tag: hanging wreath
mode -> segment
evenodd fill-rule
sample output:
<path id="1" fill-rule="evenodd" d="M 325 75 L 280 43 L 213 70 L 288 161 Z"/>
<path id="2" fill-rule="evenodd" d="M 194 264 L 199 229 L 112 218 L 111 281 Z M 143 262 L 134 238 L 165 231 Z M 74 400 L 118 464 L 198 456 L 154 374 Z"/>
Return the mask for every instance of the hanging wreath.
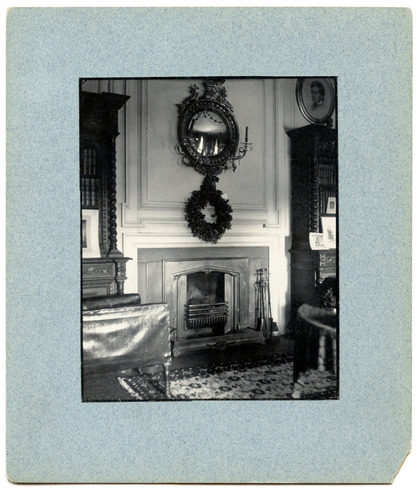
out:
<path id="1" fill-rule="evenodd" d="M 207 242 L 211 242 L 215 244 L 231 226 L 232 216 L 231 217 L 232 209 L 228 201 L 222 197 L 222 192 L 216 188 L 217 177 L 205 177 L 199 190 L 192 193 L 191 197 L 187 200 L 185 208 L 185 217 L 193 235 Z M 214 209 L 212 216 L 216 219 L 215 222 L 209 222 L 205 220 L 205 215 L 202 211 L 206 208 L 207 205 L 211 205 Z"/>

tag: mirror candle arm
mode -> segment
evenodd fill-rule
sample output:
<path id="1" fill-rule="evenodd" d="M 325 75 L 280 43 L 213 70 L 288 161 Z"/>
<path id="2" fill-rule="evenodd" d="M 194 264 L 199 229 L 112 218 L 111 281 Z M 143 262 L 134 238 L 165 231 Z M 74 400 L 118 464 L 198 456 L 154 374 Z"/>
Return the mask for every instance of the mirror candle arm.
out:
<path id="1" fill-rule="evenodd" d="M 246 126 L 245 131 L 245 142 L 240 143 L 243 145 L 238 148 L 238 155 L 232 158 L 231 163 L 232 161 L 232 167 L 233 171 L 236 171 L 236 169 L 239 165 L 240 164 L 240 160 L 243 159 L 248 151 L 252 151 L 253 147 L 252 143 L 248 142 L 248 126 Z"/>

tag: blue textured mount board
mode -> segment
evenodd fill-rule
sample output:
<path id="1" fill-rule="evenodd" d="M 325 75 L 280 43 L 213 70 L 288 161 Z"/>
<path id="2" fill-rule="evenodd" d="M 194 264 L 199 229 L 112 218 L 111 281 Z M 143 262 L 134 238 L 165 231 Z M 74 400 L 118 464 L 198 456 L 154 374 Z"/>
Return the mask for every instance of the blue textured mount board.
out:
<path id="1" fill-rule="evenodd" d="M 412 41 L 411 13 L 408 9 L 230 9 L 77 9 L 10 9 L 7 26 L 7 473 L 12 482 L 68 482 L 390 483 L 411 447 L 411 147 Z M 209 75 L 240 76 L 307 76 L 314 75 L 337 75 L 339 90 L 340 238 L 340 401 L 198 402 L 134 404 L 82 404 L 80 384 L 80 308 L 78 152 L 78 77 L 151 77 Z"/>

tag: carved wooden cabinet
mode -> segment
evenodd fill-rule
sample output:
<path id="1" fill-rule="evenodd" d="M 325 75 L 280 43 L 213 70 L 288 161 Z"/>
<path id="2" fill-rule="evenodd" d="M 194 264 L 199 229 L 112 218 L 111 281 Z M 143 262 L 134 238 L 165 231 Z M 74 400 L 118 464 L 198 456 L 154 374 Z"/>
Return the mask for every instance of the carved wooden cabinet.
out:
<path id="1" fill-rule="evenodd" d="M 91 213 L 95 214 L 94 225 L 88 237 L 93 239 L 97 237 L 99 244 L 98 254 L 88 258 L 82 258 L 82 280 L 84 297 L 91 296 L 123 294 L 127 260 L 117 247 L 116 200 L 116 163 L 115 140 L 118 135 L 118 112 L 130 96 L 107 93 L 99 93 L 80 92 L 80 183 L 82 226 L 82 257 L 87 235 L 83 233 L 84 218 L 87 210 Z"/>
<path id="2" fill-rule="evenodd" d="M 336 276 L 337 264 L 337 250 L 323 250 L 319 251 L 311 250 L 309 242 L 309 232 L 322 232 L 321 217 L 327 210 L 327 202 L 329 197 L 335 197 L 337 201 L 338 181 L 337 131 L 324 125 L 309 125 L 288 132 L 291 142 L 291 202 L 292 224 L 291 269 L 292 317 L 294 317 L 298 307 L 303 303 L 311 302 L 316 296 L 316 287 L 321 284 L 326 277 Z"/>

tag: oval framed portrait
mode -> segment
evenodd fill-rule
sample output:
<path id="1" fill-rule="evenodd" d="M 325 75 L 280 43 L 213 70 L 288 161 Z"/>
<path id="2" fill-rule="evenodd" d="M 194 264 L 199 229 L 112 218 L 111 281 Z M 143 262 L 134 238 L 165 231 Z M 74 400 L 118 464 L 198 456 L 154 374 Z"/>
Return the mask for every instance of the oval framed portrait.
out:
<path id="1" fill-rule="evenodd" d="M 335 107 L 335 89 L 332 81 L 328 78 L 321 78 L 315 77 L 313 78 L 299 78 L 296 87 L 296 96 L 299 109 L 303 116 L 311 123 L 321 124 L 329 122 L 334 111 Z"/>

